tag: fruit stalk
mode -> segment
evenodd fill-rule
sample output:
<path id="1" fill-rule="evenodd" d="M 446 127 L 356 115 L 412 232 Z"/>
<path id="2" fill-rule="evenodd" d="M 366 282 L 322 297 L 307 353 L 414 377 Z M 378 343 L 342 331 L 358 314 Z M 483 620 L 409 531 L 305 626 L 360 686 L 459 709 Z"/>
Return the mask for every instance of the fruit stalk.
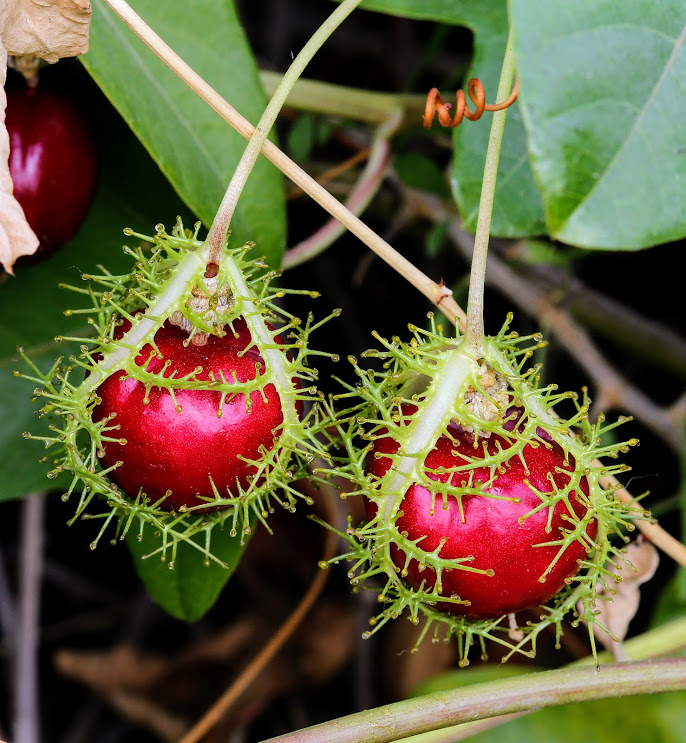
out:
<path id="1" fill-rule="evenodd" d="M 486 156 L 475 236 L 474 250 L 471 267 L 465 336 L 465 345 L 472 353 L 475 359 L 479 359 L 483 354 L 484 323 L 483 312 L 484 292 L 488 246 L 498 167 L 505 123 L 508 109 L 494 112 Z M 506 99 L 509 93 L 514 75 L 514 62 L 513 35 L 511 30 L 508 39 L 502 67 L 497 96 L 498 101 Z"/>
<path id="2" fill-rule="evenodd" d="M 361 0 L 344 0 L 319 27 L 291 64 L 278 85 L 259 121 L 238 164 L 209 232 L 207 239 L 207 262 L 219 263 L 233 214 L 248 177 L 263 147 L 277 117 L 295 83 L 318 50 L 335 30 L 361 2 Z"/>

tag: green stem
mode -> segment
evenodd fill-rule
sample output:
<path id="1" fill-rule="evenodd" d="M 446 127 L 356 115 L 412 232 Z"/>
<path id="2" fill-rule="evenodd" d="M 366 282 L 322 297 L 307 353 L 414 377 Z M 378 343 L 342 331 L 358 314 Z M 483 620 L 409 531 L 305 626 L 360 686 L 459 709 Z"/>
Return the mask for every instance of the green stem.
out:
<path id="1" fill-rule="evenodd" d="M 208 234 L 205 252 L 208 262 L 219 263 L 222 251 L 239 197 L 273 125 L 291 90 L 315 54 L 334 31 L 360 3 L 362 0 L 344 0 L 324 22 L 312 36 L 294 60 L 278 85 L 255 129 L 239 162 Z"/>
<path id="2" fill-rule="evenodd" d="M 370 91 L 300 77 L 289 93 L 285 105 L 289 108 L 318 114 L 345 118 L 377 125 L 381 125 L 401 113 L 400 126 L 416 126 L 423 116 L 426 103 L 426 95 L 414 94 L 404 94 Z M 282 79 L 283 75 L 261 69 L 259 75 L 265 93 L 269 96 L 274 93 Z"/>
<path id="3" fill-rule="evenodd" d="M 564 704 L 642 694 L 686 690 L 686 657 L 665 660 L 622 663 L 603 666 L 599 672 L 592 668 L 570 668 L 534 673 L 510 679 L 477 684 L 415 698 L 358 713 L 329 722 L 270 739 L 271 743 L 390 743 L 414 735 L 456 725 L 464 722 Z"/>
<path id="4" fill-rule="evenodd" d="M 488 246 L 498 167 L 507 110 L 494 112 L 486 156 L 475 238 L 470 280 L 465 337 L 465 344 L 476 359 L 480 358 L 483 354 L 484 321 L 483 316 L 484 292 Z M 508 97 L 514 77 L 514 56 L 512 31 L 510 31 L 503 62 L 496 101 L 503 101 Z"/>
<path id="5" fill-rule="evenodd" d="M 643 660 L 658 656 L 663 656 L 682 651 L 686 648 L 686 618 L 681 618 L 644 633 L 623 643 L 622 646 L 628 658 L 634 661 Z M 507 723 L 514 717 L 518 717 L 537 710 L 532 709 L 510 715 L 483 719 L 404 739 L 401 743 L 454 743 L 470 738 L 478 733 Z M 595 665 L 596 661 L 591 655 L 583 659 L 570 664 L 569 668 L 581 666 Z M 612 662 L 612 655 L 608 652 L 598 654 L 598 663 L 604 664 Z"/>

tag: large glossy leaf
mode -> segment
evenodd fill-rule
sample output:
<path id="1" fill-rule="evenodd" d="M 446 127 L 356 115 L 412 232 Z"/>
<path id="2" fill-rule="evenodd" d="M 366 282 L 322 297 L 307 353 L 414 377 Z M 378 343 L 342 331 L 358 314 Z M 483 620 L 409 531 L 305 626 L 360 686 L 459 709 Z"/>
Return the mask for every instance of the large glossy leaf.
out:
<path id="1" fill-rule="evenodd" d="M 64 317 L 64 309 L 83 306 L 83 297 L 59 288 L 60 282 L 79 286 L 81 272 L 94 272 L 98 263 L 103 263 L 114 273 L 129 270 L 131 259 L 124 255 L 121 248 L 128 239 L 122 233 L 126 226 L 145 234 L 152 234 L 158 222 L 172 226 L 178 214 L 188 222 L 193 219 L 142 147 L 108 105 L 96 105 L 101 137 L 110 146 L 104 147 L 100 183 L 94 204 L 85 223 L 72 241 L 49 259 L 34 265 L 16 266 L 16 277 L 0 276 L 0 472 L 2 476 L 0 500 L 21 497 L 37 490 L 60 487 L 60 483 L 46 480 L 47 465 L 38 464 L 38 459 L 44 452 L 39 443 L 24 440 L 20 435 L 26 430 L 39 434 L 49 422 L 36 419 L 38 406 L 29 401 L 34 385 L 13 376 L 13 369 L 29 372 L 15 352 L 20 345 L 41 370 L 46 371 L 58 355 L 68 356 L 75 348 L 54 342 L 55 335 L 81 335 L 88 330 L 81 316 Z M 126 169 L 121 167 L 121 152 L 126 152 Z"/>
<path id="2" fill-rule="evenodd" d="M 429 0 L 419 3 L 414 0 L 367 0 L 360 7 L 404 16 L 469 27 L 473 31 L 475 52 L 467 78 L 478 77 L 484 84 L 489 102 L 494 102 L 508 31 L 507 0 Z M 509 109 L 504 141 L 502 149 L 491 228 L 493 234 L 505 237 L 517 237 L 545 233 L 543 205 L 532 174 L 527 150 L 525 134 L 518 103 Z M 452 188 L 466 229 L 475 229 L 486 151 L 490 128 L 490 113 L 477 122 L 464 121 L 454 132 L 454 156 L 452 170 Z M 442 91 L 443 98 L 448 101 L 449 91 Z"/>
<path id="3" fill-rule="evenodd" d="M 126 541 L 134 559 L 135 569 L 154 600 L 171 615 L 179 619 L 191 622 L 200 618 L 215 602 L 222 589 L 234 571 L 247 544 L 246 538 L 241 545 L 241 535 L 230 537 L 228 525 L 224 530 L 216 528 L 212 531 L 211 552 L 229 567 L 224 567 L 215 561 L 207 560 L 202 552 L 189 544 L 180 541 L 173 565 L 168 560 L 162 561 L 159 554 L 153 554 L 162 544 L 162 538 L 149 527 L 144 530 L 141 538 L 132 530 L 127 533 Z M 204 533 L 194 538 L 197 544 L 204 547 Z"/>
<path id="4" fill-rule="evenodd" d="M 85 66 L 145 146 L 189 208 L 207 225 L 211 223 L 246 142 L 136 38 L 101 0 L 94 0 L 89 52 L 81 59 Z M 130 4 L 182 58 L 241 113 L 256 124 L 265 104 L 255 64 L 238 21 L 232 0 L 198 0 L 194 2 L 160 2 L 156 0 L 135 0 Z M 255 240 L 260 255 L 265 255 L 272 266 L 280 265 L 285 243 L 285 204 L 281 175 L 266 159 L 260 158 L 249 180 L 232 223 L 233 241 Z"/>
<path id="5" fill-rule="evenodd" d="M 682 126 L 686 115 L 686 49 L 686 6 L 682 0 L 634 0 L 620 4 L 611 0 L 549 0 L 543 3 L 526 0 L 511 0 L 511 12 L 522 93 L 520 102 L 527 129 L 533 166 L 543 196 L 548 229 L 553 236 L 568 243 L 588 248 L 637 249 L 686 236 L 686 152 Z"/>

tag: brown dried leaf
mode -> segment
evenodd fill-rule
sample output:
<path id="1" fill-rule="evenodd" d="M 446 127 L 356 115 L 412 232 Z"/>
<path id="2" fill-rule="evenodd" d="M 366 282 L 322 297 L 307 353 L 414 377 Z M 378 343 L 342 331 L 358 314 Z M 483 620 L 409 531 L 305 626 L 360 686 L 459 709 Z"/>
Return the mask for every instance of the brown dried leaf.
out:
<path id="1" fill-rule="evenodd" d="M 91 12 L 90 0 L 15 0 L 0 5 L 0 36 L 7 54 L 14 56 L 29 54 L 53 63 L 63 57 L 77 56 L 86 52 L 88 48 L 88 37 Z"/>
<path id="2" fill-rule="evenodd" d="M 275 630 L 274 624 L 261 616 L 245 615 L 224 630 L 203 639 L 171 656 L 145 654 L 127 644 L 100 651 L 60 650 L 55 656 L 55 664 L 60 673 L 84 684 L 100 695 L 125 718 L 150 728 L 164 741 L 176 741 L 225 689 L 227 679 L 238 674 L 255 656 Z M 277 657 L 263 670 L 216 729 L 217 738 L 224 741 L 235 726 L 246 724 L 255 719 L 272 699 L 304 684 L 315 686 L 326 681 L 342 667 L 354 650 L 356 634 L 351 606 L 332 601 L 323 603 L 316 608 Z"/>
<path id="3" fill-rule="evenodd" d="M 593 631 L 597 640 L 619 660 L 627 660 L 620 643 L 626 636 L 631 621 L 637 612 L 640 602 L 640 586 L 652 578 L 659 564 L 659 555 L 657 549 L 648 541 L 640 537 L 625 549 L 624 561 L 614 561 L 609 569 L 610 574 L 606 579 L 609 587 L 615 575 L 620 580 L 610 589 L 610 593 L 600 584 L 596 590 L 599 600 L 597 605 L 598 611 L 593 620 Z M 601 628 L 606 627 L 607 632 Z"/>
<path id="4" fill-rule="evenodd" d="M 8 55 L 32 55 L 53 63 L 62 57 L 75 56 L 85 53 L 88 48 L 88 36 L 91 13 L 90 0 L 14 0 L 0 3 L 0 82 L 3 86 L 0 95 L 0 231 L 0 264 L 11 274 L 15 260 L 23 255 L 32 255 L 40 243 L 26 221 L 22 208 L 15 199 L 8 165 L 9 151 L 9 140 L 5 124 L 6 96 L 4 90 Z"/>

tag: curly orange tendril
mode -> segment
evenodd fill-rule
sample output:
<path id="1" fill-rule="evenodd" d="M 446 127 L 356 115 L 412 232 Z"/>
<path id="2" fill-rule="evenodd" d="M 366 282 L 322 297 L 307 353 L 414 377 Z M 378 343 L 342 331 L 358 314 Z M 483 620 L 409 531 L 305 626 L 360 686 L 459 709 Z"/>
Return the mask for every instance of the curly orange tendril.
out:
<path id="1" fill-rule="evenodd" d="M 514 85 L 509 97 L 504 101 L 494 104 L 486 104 L 485 88 L 479 78 L 471 78 L 468 82 L 467 89 L 468 95 L 475 107 L 473 113 L 468 107 L 465 94 L 461 89 L 456 92 L 456 106 L 455 115 L 451 117 L 452 104 L 444 103 L 437 88 L 432 88 L 428 95 L 423 120 L 424 128 L 429 129 L 433 123 L 434 115 L 438 116 L 439 124 L 444 127 L 456 128 L 466 118 L 473 121 L 480 119 L 485 111 L 495 112 L 510 107 L 518 98 L 518 81 L 516 77 Z"/>

